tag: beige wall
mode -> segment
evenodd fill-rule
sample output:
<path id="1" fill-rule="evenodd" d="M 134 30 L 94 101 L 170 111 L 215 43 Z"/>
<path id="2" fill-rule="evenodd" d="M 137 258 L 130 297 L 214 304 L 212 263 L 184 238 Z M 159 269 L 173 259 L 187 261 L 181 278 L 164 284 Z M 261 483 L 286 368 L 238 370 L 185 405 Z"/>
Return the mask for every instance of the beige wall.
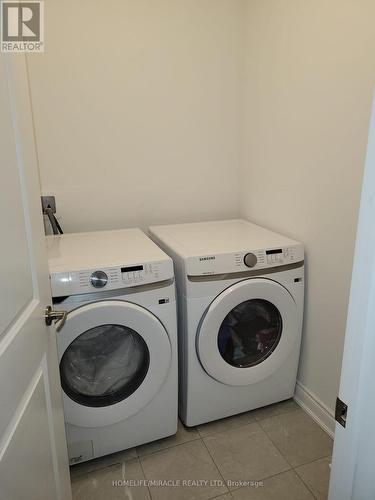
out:
<path id="1" fill-rule="evenodd" d="M 306 244 L 307 264 L 307 292 L 304 336 L 299 381 L 328 408 L 333 409 L 338 389 L 357 217 L 372 94 L 375 80 L 375 4 L 373 0 L 249 0 L 247 4 L 245 108 L 244 139 L 241 185 L 242 213 L 250 219 L 302 241 Z"/>
<path id="2" fill-rule="evenodd" d="M 238 215 L 239 203 L 238 179 L 239 145 L 240 82 L 242 39 L 242 0 L 119 0 L 109 3 L 87 0 L 47 0 L 46 5 L 46 52 L 41 55 L 32 55 L 28 58 L 43 192 L 56 195 L 61 221 L 66 231 L 102 229 L 201 219 L 226 218 Z"/>

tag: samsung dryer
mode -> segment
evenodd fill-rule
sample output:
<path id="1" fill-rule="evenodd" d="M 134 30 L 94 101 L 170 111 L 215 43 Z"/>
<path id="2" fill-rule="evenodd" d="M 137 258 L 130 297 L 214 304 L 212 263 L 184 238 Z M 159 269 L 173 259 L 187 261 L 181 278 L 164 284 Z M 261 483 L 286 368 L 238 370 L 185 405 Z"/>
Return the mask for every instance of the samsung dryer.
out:
<path id="1" fill-rule="evenodd" d="M 179 320 L 180 391 L 179 410 L 182 419 L 189 427 L 257 408 L 292 397 L 294 393 L 300 349 L 304 294 L 304 252 L 302 244 L 243 220 L 224 221 L 150 227 L 150 235 L 174 260 L 177 283 Z"/>
<path id="2" fill-rule="evenodd" d="M 139 229 L 121 230 L 47 236 L 48 257 L 54 308 L 67 311 L 66 321 L 57 334 L 57 339 L 64 410 L 70 463 L 77 463 L 135 446 L 174 434 L 177 428 L 177 331 L 174 275 L 172 260 Z"/>

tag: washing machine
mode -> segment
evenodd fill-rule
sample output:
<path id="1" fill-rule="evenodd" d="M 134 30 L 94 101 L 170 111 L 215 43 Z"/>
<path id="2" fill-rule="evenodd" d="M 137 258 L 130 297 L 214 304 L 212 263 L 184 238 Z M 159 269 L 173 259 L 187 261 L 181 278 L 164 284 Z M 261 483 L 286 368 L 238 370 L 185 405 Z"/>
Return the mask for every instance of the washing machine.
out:
<path id="1" fill-rule="evenodd" d="M 173 261 L 139 229 L 121 230 L 47 236 L 48 257 L 54 308 L 68 313 L 57 325 L 57 341 L 67 438 L 70 463 L 75 464 L 175 434 L 177 427 L 177 387 L 178 379 L 176 306 Z"/>
<path id="2" fill-rule="evenodd" d="M 304 294 L 304 250 L 302 244 L 243 220 L 224 221 L 150 227 L 150 237 L 174 259 L 177 285 L 179 320 L 179 349 L 180 371 L 179 414 L 186 425 L 193 426 L 257 408 L 290 398 L 294 393 L 300 350 Z"/>

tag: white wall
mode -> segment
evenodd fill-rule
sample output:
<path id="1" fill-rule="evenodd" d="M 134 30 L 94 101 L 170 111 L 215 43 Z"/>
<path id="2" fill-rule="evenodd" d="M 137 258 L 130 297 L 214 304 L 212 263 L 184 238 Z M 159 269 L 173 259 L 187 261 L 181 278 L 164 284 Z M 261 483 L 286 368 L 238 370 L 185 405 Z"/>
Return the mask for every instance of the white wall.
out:
<path id="1" fill-rule="evenodd" d="M 42 187 L 44 194 L 56 194 L 59 213 L 64 229 L 69 232 L 202 219 L 227 218 L 238 215 L 239 203 L 238 179 L 239 153 L 240 80 L 242 41 L 242 0 L 119 0 L 109 3 L 87 0 L 47 0 L 46 5 L 46 53 L 28 57 Z"/>
<path id="2" fill-rule="evenodd" d="M 305 329 L 299 380 L 311 396 L 332 412 L 338 387 L 357 216 L 372 91 L 375 77 L 375 3 L 371 0 L 119 0 L 108 4 L 87 0 L 46 1 L 46 53 L 28 57 L 43 191 L 55 194 L 65 230 L 75 231 L 232 217 L 240 213 L 251 220 L 305 242 L 307 258 L 307 289 Z"/>
<path id="3" fill-rule="evenodd" d="M 244 141 L 242 171 L 242 214 L 256 222 L 300 240 L 306 244 L 307 266 L 307 292 L 304 334 L 299 380 L 311 395 L 332 411 L 338 390 L 356 226 L 372 95 L 375 79 L 375 4 L 373 0 L 249 0 L 247 4 L 246 33 L 246 67 Z"/>

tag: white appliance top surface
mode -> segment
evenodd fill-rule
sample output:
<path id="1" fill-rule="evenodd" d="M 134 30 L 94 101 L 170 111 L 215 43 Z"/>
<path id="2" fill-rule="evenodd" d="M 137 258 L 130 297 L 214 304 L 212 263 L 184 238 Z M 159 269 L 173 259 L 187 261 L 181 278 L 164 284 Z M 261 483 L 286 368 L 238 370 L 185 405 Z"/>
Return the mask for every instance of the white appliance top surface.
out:
<path id="1" fill-rule="evenodd" d="M 50 273 L 58 273 L 97 268 L 97 269 L 120 266 L 125 266 L 143 263 L 171 260 L 154 242 L 139 229 L 131 229 L 77 233 L 71 233 L 47 236 L 47 249 Z"/>
<path id="2" fill-rule="evenodd" d="M 300 243 L 274 232 L 268 230 L 242 219 L 230 220 L 195 223 L 191 223 L 150 227 L 151 234 L 153 234 L 181 256 L 185 258 L 214 254 L 233 253 L 243 250 L 262 249 L 293 246 Z"/>

